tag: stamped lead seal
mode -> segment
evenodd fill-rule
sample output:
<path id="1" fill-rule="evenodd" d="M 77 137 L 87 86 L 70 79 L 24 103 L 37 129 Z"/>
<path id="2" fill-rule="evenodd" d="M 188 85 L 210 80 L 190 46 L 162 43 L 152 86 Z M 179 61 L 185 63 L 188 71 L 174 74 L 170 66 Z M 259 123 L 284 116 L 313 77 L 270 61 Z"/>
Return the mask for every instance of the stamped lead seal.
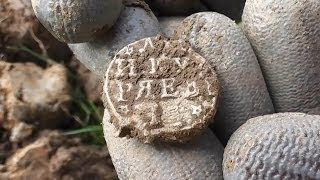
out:
<path id="1" fill-rule="evenodd" d="M 126 136 L 135 137 L 147 143 L 155 141 L 186 142 L 203 131 L 210 123 L 215 115 L 218 92 L 218 82 L 216 73 L 210 67 L 206 60 L 194 51 L 187 43 L 174 40 L 170 40 L 157 36 L 140 40 L 125 47 L 119 51 L 109 65 L 106 74 L 106 78 L 104 86 L 104 98 L 106 107 L 109 111 L 112 117 L 111 122 L 119 132 L 120 137 Z"/>

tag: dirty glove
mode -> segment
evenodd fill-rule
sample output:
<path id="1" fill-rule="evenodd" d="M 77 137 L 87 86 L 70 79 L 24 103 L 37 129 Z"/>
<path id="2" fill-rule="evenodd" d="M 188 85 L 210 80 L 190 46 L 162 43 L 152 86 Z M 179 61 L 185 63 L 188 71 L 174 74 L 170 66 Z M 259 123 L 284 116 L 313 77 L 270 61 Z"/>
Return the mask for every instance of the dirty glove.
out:
<path id="1" fill-rule="evenodd" d="M 180 39 L 190 43 L 194 50 L 207 60 L 211 66 L 216 71 L 220 85 L 220 92 L 217 112 L 213 126 L 214 131 L 222 143 L 226 144 L 232 133 L 250 118 L 275 112 L 296 111 L 319 114 L 320 103 L 319 52 L 320 42 L 319 37 L 319 3 L 311 0 L 301 4 L 287 1 L 279 1 L 273 4 L 263 1 L 248 0 L 244 14 L 243 25 L 246 33 L 230 19 L 223 15 L 212 12 L 194 14 L 185 19 L 173 35 L 173 39 Z M 104 125 L 105 136 L 112 159 L 120 179 L 222 179 L 222 161 L 223 147 L 214 134 L 208 129 L 202 134 L 188 143 L 179 145 L 175 144 L 161 143 L 151 145 L 145 144 L 135 139 L 119 138 L 116 133 L 116 129 L 110 122 L 110 113 L 106 108 L 103 125 Z M 77 58 L 93 71 L 103 76 L 110 61 L 119 50 L 128 44 L 143 38 L 161 33 L 159 24 L 156 18 L 144 3 L 130 3 L 124 7 L 117 21 L 109 31 L 90 42 L 77 44 L 69 44 Z M 300 16 L 291 15 L 302 11 L 307 13 Z M 224 177 L 233 179 L 238 176 L 234 175 Z M 250 41 L 254 48 L 252 49 L 246 34 Z M 303 19 L 313 19 L 307 22 Z M 282 17 L 282 21 L 278 22 Z"/>

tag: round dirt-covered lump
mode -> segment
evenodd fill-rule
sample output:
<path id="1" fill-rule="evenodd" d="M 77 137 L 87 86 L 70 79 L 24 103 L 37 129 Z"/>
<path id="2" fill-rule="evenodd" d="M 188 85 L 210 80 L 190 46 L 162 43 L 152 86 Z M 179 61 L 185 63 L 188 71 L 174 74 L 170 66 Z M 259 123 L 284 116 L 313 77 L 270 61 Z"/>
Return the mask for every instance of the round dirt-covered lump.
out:
<path id="1" fill-rule="evenodd" d="M 204 58 L 192 50 L 189 44 L 183 41 L 169 40 L 160 36 L 140 40 L 129 45 L 120 50 L 110 64 L 106 73 L 106 78 L 104 86 L 104 97 L 105 103 L 111 114 L 111 123 L 117 128 L 120 137 L 127 136 L 138 138 L 146 143 L 152 142 L 155 140 L 177 142 L 186 142 L 203 131 L 209 124 L 216 112 L 216 103 L 218 92 L 218 83 L 216 74 L 209 66 Z"/>

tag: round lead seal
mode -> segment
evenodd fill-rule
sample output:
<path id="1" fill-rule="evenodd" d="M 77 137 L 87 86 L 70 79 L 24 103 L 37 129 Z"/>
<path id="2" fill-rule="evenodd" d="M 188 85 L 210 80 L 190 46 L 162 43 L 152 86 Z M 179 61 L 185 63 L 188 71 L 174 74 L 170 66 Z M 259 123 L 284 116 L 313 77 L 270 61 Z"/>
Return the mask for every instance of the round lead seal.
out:
<path id="1" fill-rule="evenodd" d="M 150 143 L 154 141 L 185 142 L 202 132 L 209 124 L 215 115 L 218 92 L 218 84 L 217 75 L 203 57 L 197 53 L 185 42 L 174 40 L 168 40 L 161 36 L 158 36 L 150 38 L 146 38 L 130 44 L 119 51 L 110 63 L 106 73 L 106 77 L 104 87 L 104 102 L 111 115 L 111 122 L 119 132 L 120 137 L 128 136 L 132 137 L 136 137 L 146 143 Z"/>

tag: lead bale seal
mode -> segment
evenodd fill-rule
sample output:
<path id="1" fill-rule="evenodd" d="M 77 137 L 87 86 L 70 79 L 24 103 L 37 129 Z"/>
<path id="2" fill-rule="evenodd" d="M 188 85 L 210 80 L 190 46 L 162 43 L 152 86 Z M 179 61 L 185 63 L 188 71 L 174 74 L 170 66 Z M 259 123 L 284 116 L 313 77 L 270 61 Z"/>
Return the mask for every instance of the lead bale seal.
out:
<path id="1" fill-rule="evenodd" d="M 211 122 L 216 111 L 216 104 L 218 92 L 218 82 L 216 73 L 210 68 L 205 59 L 197 53 L 193 51 L 189 44 L 183 41 L 173 40 L 168 40 L 161 36 L 146 38 L 128 45 L 118 52 L 107 69 L 104 87 L 104 100 L 106 108 L 110 111 L 111 116 L 110 121 L 116 128 L 120 137 L 128 136 L 131 137 L 136 137 L 146 143 L 150 143 L 155 141 L 180 142 L 185 142 L 190 140 L 195 136 L 200 134 Z"/>

